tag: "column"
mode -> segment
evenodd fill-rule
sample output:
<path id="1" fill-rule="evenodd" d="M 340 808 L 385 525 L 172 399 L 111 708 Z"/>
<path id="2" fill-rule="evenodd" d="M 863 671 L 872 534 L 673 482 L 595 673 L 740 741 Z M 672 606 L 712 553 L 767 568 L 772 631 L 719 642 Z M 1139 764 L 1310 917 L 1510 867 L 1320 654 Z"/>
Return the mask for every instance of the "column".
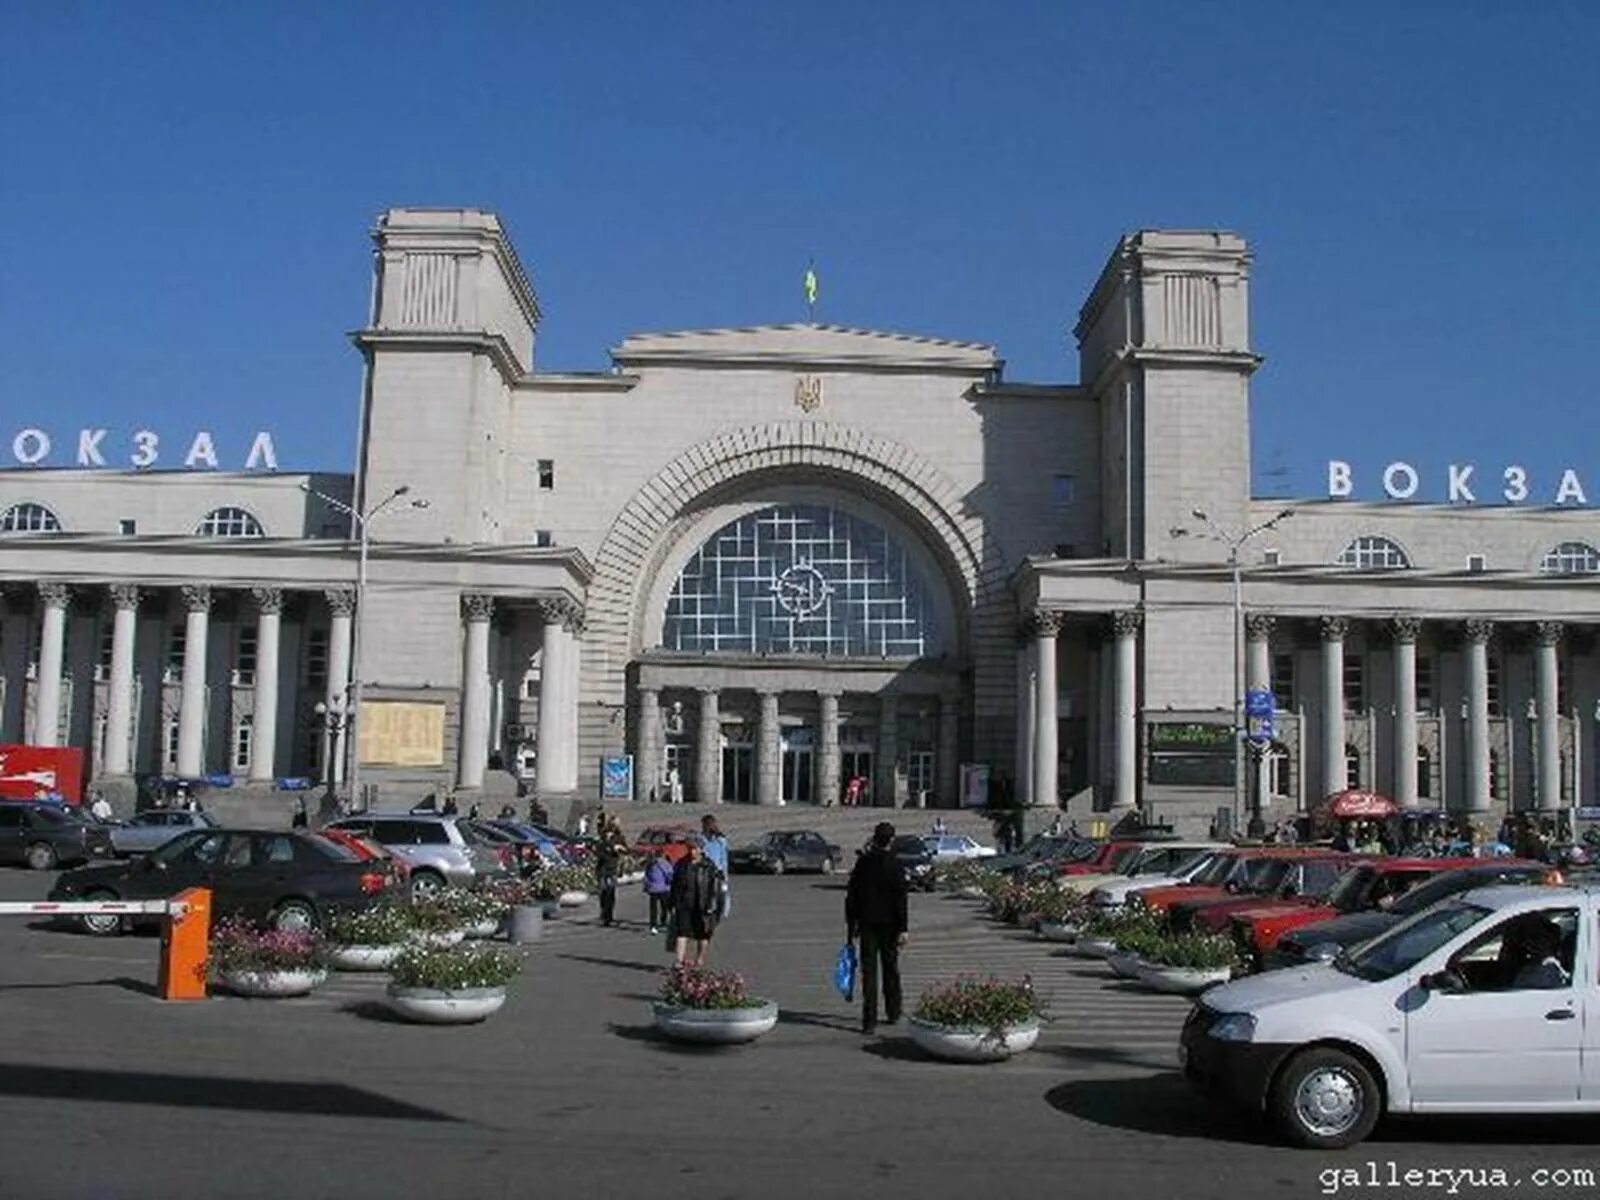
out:
<path id="1" fill-rule="evenodd" d="M 1135 610 L 1113 612 L 1111 619 L 1114 638 L 1114 685 L 1113 689 L 1115 764 L 1112 810 L 1115 815 L 1125 813 L 1136 806 L 1138 765 L 1137 750 L 1137 640 L 1143 614 Z"/>
<path id="2" fill-rule="evenodd" d="M 257 634 L 257 659 L 254 690 L 254 704 L 249 781 L 265 783 L 274 780 L 279 700 L 281 621 L 283 594 L 280 588 L 252 588 L 251 595 L 258 611 Z"/>
<path id="3" fill-rule="evenodd" d="M 352 620 L 355 604 L 355 591 L 348 589 L 329 589 L 324 594 L 331 614 L 325 703 L 330 718 L 324 734 L 324 781 L 334 785 L 342 784 L 345 777 L 345 748 L 349 714 Z"/>
<path id="4" fill-rule="evenodd" d="M 1062 613 L 1039 609 L 1033 614 L 1032 629 L 1034 641 L 1035 677 L 1035 702 L 1033 779 L 1030 804 L 1058 807 L 1058 726 L 1057 639 L 1063 620 Z"/>
<path id="5" fill-rule="evenodd" d="M 953 692 L 945 692 L 940 699 L 940 719 L 937 755 L 937 806 L 942 807 L 959 808 L 959 695 Z"/>
<path id="6" fill-rule="evenodd" d="M 560 663 L 557 712 L 559 723 L 558 764 L 557 785 L 565 795 L 577 791 L 579 768 L 579 726 L 578 709 L 582 643 L 581 636 L 585 627 L 584 611 L 578 604 L 568 601 L 563 610 L 559 656 Z"/>
<path id="7" fill-rule="evenodd" d="M 699 688 L 699 718 L 696 763 L 696 795 L 700 803 L 721 803 L 721 739 L 720 694 L 717 688 Z"/>
<path id="8" fill-rule="evenodd" d="M 102 761 L 103 772 L 108 776 L 125 776 L 131 773 L 131 742 L 135 648 L 140 588 L 131 584 L 115 584 L 108 588 L 113 607 L 113 638 L 107 708 L 107 719 Z"/>
<path id="9" fill-rule="evenodd" d="M 1396 616 L 1391 622 L 1394 686 L 1394 768 L 1392 784 L 1393 799 L 1404 809 L 1415 809 L 1419 805 L 1417 772 L 1416 645 L 1421 625 L 1420 619 L 1413 616 Z"/>
<path id="10" fill-rule="evenodd" d="M 1270 639 L 1277 619 L 1270 613 L 1250 613 L 1245 617 L 1246 637 L 1246 690 L 1271 691 Z"/>
<path id="11" fill-rule="evenodd" d="M 1488 696 L 1488 644 L 1493 632 L 1493 622 L 1475 619 L 1465 622 L 1465 638 L 1467 689 L 1467 720 L 1465 762 L 1467 810 L 1472 813 L 1488 812 L 1491 795 Z"/>
<path id="12" fill-rule="evenodd" d="M 1537 772 L 1536 805 L 1541 812 L 1553 812 L 1560 808 L 1561 781 L 1559 741 L 1558 682 L 1558 648 L 1565 629 L 1560 622 L 1540 621 L 1535 627 L 1535 681 L 1537 708 Z"/>
<path id="13" fill-rule="evenodd" d="M 663 755 L 662 729 L 659 688 L 641 686 L 637 689 L 638 701 L 638 760 L 635 765 L 636 777 L 634 799 L 647 801 L 654 791 L 656 799 L 671 799 L 664 794 L 660 768 Z"/>
<path id="14" fill-rule="evenodd" d="M 833 806 L 839 804 L 841 796 L 842 759 L 839 740 L 840 724 L 840 693 L 831 691 L 823 691 L 819 695 L 820 744 L 818 770 L 818 803 L 824 806 Z"/>
<path id="15" fill-rule="evenodd" d="M 461 609 L 466 622 L 461 703 L 458 786 L 463 789 L 481 789 L 487 764 L 490 705 L 489 635 L 493 611 L 493 597 L 481 594 L 464 594 L 461 598 Z"/>
<path id="16" fill-rule="evenodd" d="M 898 757 L 898 697 L 885 693 L 879 695 L 879 721 L 876 763 L 872 792 L 872 802 L 874 806 L 896 807 L 898 803 L 896 792 Z"/>
<path id="17" fill-rule="evenodd" d="M 180 589 L 186 613 L 184 652 L 182 669 L 177 756 L 177 774 L 183 778 L 196 778 L 203 774 L 206 695 L 207 644 L 211 595 L 208 585 L 187 585 Z"/>
<path id="18" fill-rule="evenodd" d="M 1322 690 L 1321 711 L 1322 783 L 1320 799 L 1344 790 L 1347 784 L 1344 682 L 1344 641 L 1348 628 L 1348 619 L 1330 615 L 1320 620 Z"/>
<path id="19" fill-rule="evenodd" d="M 779 705 L 779 692 L 763 689 L 759 693 L 760 713 L 757 754 L 757 800 L 761 806 L 774 806 L 781 803 L 781 739 Z"/>
<path id="20" fill-rule="evenodd" d="M 537 789 L 541 797 L 570 793 L 576 786 L 576 754 L 568 754 L 569 737 L 576 735 L 576 713 L 569 719 L 568 708 L 576 705 L 576 687 L 570 683 L 573 636 L 568 627 L 577 620 L 577 610 L 570 600 L 561 598 L 540 602 L 539 609 L 543 620 L 541 662 L 539 720 L 536 737 L 537 768 Z"/>
<path id="21" fill-rule="evenodd" d="M 58 745 L 67 618 L 71 600 L 71 589 L 65 584 L 41 583 L 38 588 L 43 607 L 42 628 L 36 687 L 33 743 L 40 746 L 53 747 Z"/>
<path id="22" fill-rule="evenodd" d="M 1025 624 L 1018 629 L 1017 661 L 1016 752 L 1014 774 L 1014 798 L 1019 805 L 1025 806 L 1031 803 L 1033 776 L 1034 735 L 1036 723 L 1036 661 L 1031 629 Z"/>

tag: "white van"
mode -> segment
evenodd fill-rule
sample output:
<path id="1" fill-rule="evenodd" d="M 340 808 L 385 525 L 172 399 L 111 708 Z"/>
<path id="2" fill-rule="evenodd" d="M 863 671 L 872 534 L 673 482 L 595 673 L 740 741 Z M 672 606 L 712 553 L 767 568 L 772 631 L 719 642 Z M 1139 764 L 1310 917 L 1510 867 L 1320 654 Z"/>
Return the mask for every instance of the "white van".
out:
<path id="1" fill-rule="evenodd" d="M 1179 1059 L 1190 1082 L 1264 1113 L 1292 1142 L 1319 1149 L 1348 1147 L 1366 1137 L 1382 1113 L 1600 1112 L 1600 976 L 1596 927 L 1600 887 L 1495 887 L 1470 891 L 1411 917 L 1384 934 L 1326 964 L 1280 970 L 1218 987 L 1196 1003 L 1181 1034 Z"/>

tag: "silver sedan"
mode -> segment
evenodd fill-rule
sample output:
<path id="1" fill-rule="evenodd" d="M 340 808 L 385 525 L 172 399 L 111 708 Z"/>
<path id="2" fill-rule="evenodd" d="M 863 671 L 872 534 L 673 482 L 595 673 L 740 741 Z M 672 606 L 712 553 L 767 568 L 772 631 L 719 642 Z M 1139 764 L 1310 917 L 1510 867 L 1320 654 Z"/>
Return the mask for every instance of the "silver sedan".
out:
<path id="1" fill-rule="evenodd" d="M 135 815 L 128 823 L 111 826 L 110 833 L 113 850 L 119 857 L 146 853 L 158 848 L 173 838 L 192 829 L 213 828 L 215 823 L 202 813 L 182 810 L 150 810 Z"/>

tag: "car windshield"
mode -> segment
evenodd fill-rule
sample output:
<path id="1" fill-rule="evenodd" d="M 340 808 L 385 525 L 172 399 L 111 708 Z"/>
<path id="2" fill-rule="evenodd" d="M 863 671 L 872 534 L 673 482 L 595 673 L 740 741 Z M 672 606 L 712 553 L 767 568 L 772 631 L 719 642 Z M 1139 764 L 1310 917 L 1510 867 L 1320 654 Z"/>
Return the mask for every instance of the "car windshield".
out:
<path id="1" fill-rule="evenodd" d="M 41 824 L 52 825 L 60 825 L 69 823 L 69 819 L 58 809 L 41 805 L 32 809 L 30 813 L 31 818 Z"/>
<path id="2" fill-rule="evenodd" d="M 1218 853 L 1212 856 L 1205 866 L 1190 878 L 1190 882 L 1203 886 L 1215 886 L 1224 883 L 1230 876 L 1232 872 L 1240 866 L 1241 862 L 1236 856 Z"/>
<path id="3" fill-rule="evenodd" d="M 1469 868 L 1442 873 L 1408 891 L 1389 910 L 1392 915 L 1408 917 L 1432 907 L 1445 899 L 1476 887 L 1501 883 L 1534 881 L 1537 876 L 1536 869 L 1508 870 L 1504 872 L 1481 871 Z"/>
<path id="4" fill-rule="evenodd" d="M 1105 864 L 1107 871 L 1111 873 L 1121 872 L 1132 864 L 1140 853 L 1142 848 L 1136 846 L 1124 846 L 1113 850 L 1108 857 Z"/>
<path id="5" fill-rule="evenodd" d="M 148 857 L 152 860 L 162 862 L 171 862 L 176 860 L 194 846 L 198 839 L 212 835 L 196 831 L 179 835 L 153 851 Z"/>
<path id="6" fill-rule="evenodd" d="M 316 851 L 331 859 L 343 862 L 354 862 L 363 861 L 362 857 L 349 847 L 333 839 L 317 835 L 311 835 L 304 840 Z"/>
<path id="7" fill-rule="evenodd" d="M 1314 860 L 1303 864 L 1301 883 L 1297 895 L 1327 903 L 1332 892 L 1348 871 L 1348 864 L 1337 860 Z"/>
<path id="8" fill-rule="evenodd" d="M 1334 963 L 1339 969 L 1363 979 L 1374 980 L 1387 979 L 1410 969 L 1427 956 L 1491 914 L 1492 909 L 1457 901 L 1438 906 L 1418 914 L 1364 945 L 1357 952 L 1344 954 Z"/>
<path id="9" fill-rule="evenodd" d="M 1327 896 L 1327 902 L 1342 913 L 1358 912 L 1366 908 L 1366 897 L 1378 871 L 1369 865 L 1347 869 L 1338 879 Z"/>
<path id="10" fill-rule="evenodd" d="M 517 840 L 513 834 L 505 830 L 476 822 L 467 821 L 458 823 L 465 833 L 476 834 L 481 841 L 494 844 L 504 844 Z"/>
<path id="11" fill-rule="evenodd" d="M 927 848 L 920 837 L 903 835 L 896 838 L 892 848 L 896 853 L 905 854 L 920 854 L 925 852 Z"/>

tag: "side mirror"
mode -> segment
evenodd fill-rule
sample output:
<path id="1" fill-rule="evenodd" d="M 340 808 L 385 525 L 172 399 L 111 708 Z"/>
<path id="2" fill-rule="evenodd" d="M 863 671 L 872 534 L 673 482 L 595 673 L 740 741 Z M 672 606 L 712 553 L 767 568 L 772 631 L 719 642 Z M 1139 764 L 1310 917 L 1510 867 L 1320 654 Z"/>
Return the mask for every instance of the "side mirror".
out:
<path id="1" fill-rule="evenodd" d="M 1425 990 L 1446 993 L 1458 993 L 1465 990 L 1461 977 L 1448 969 L 1423 975 L 1419 981 L 1420 986 Z"/>

